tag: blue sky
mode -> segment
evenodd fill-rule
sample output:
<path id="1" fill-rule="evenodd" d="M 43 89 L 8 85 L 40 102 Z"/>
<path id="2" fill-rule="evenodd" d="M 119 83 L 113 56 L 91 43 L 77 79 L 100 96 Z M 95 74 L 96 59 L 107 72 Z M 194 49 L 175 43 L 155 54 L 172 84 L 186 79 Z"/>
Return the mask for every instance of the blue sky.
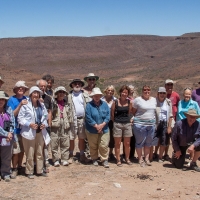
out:
<path id="1" fill-rule="evenodd" d="M 0 0 L 0 38 L 36 36 L 88 36 L 114 35 L 127 34 L 145 34 L 167 36 L 176 36 L 190 32 L 196 32 L 200 31 L 200 0 Z"/>

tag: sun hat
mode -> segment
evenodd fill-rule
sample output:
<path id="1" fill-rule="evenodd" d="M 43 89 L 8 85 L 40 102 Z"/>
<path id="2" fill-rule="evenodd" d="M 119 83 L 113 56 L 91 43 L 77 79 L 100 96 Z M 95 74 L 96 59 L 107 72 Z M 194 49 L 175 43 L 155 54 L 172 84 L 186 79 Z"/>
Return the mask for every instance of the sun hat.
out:
<path id="1" fill-rule="evenodd" d="M 95 78 L 96 80 L 96 82 L 99 78 L 99 77 L 94 75 L 94 73 L 89 73 L 85 78 L 84 76 L 84 80 L 87 81 L 88 78 Z"/>
<path id="2" fill-rule="evenodd" d="M 79 82 L 83 85 L 81 87 L 85 86 L 84 85 L 84 82 L 80 79 L 74 79 L 70 84 L 69 86 L 72 88 L 72 84 L 75 82 Z"/>
<path id="3" fill-rule="evenodd" d="M 34 91 L 38 91 L 40 94 L 41 95 L 44 93 L 36 86 L 32 86 L 29 91 L 29 97 Z"/>
<path id="4" fill-rule="evenodd" d="M 66 87 L 60 86 L 56 88 L 55 87 L 55 92 L 54 90 L 55 96 L 58 91 L 64 91 L 67 95 L 68 93 L 65 88 Z"/>
<path id="5" fill-rule="evenodd" d="M 173 85 L 174 81 L 170 79 L 167 79 L 165 82 L 165 84 L 170 83 L 172 83 Z"/>
<path id="6" fill-rule="evenodd" d="M 158 93 L 162 92 L 166 93 L 166 91 L 165 87 L 159 87 L 158 92 Z"/>
<path id="7" fill-rule="evenodd" d="M 14 94 L 16 92 L 14 90 L 17 88 L 21 87 L 25 88 L 25 92 L 29 90 L 29 87 L 25 85 L 25 81 L 20 81 L 16 82 L 16 83 L 13 89 Z"/>
<path id="8" fill-rule="evenodd" d="M 193 116 L 199 118 L 200 116 L 200 115 L 196 113 L 198 112 L 194 109 L 190 109 L 186 112 L 183 113 L 186 115 Z"/>
<path id="9" fill-rule="evenodd" d="M 3 84 L 5 82 L 3 81 L 1 76 L 0 75 L 0 80 Z"/>
<path id="10" fill-rule="evenodd" d="M 93 97 L 95 95 L 99 94 L 103 96 L 102 92 L 101 92 L 100 88 L 96 87 L 94 89 L 93 87 L 91 94 L 88 96 Z"/>
<path id="11" fill-rule="evenodd" d="M 0 99 L 4 99 L 8 100 L 9 99 L 8 95 L 7 97 L 4 91 L 0 91 Z"/>

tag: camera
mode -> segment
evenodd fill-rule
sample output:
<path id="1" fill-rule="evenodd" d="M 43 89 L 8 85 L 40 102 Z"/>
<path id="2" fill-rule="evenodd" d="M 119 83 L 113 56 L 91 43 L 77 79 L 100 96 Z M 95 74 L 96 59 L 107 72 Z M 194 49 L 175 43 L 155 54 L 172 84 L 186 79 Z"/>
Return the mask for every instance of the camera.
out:
<path id="1" fill-rule="evenodd" d="M 38 125 L 37 131 L 36 129 L 36 133 L 42 132 L 41 131 L 40 127 L 42 124 L 43 123 L 39 122 L 34 123 Z"/>
<path id="2" fill-rule="evenodd" d="M 8 132 L 10 131 L 11 123 L 10 121 L 4 121 L 4 125 L 3 129 Z"/>

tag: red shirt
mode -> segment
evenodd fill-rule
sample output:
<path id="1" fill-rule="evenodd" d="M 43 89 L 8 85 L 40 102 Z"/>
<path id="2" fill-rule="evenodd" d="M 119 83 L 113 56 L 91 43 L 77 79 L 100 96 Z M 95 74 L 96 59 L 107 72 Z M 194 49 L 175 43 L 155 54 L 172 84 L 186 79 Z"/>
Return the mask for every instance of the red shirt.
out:
<path id="1" fill-rule="evenodd" d="M 176 121 L 176 116 L 178 108 L 178 102 L 180 101 L 180 97 L 179 94 L 173 91 L 172 92 L 171 94 L 167 94 L 167 98 L 171 100 L 172 104 L 172 108 L 174 120 Z"/>

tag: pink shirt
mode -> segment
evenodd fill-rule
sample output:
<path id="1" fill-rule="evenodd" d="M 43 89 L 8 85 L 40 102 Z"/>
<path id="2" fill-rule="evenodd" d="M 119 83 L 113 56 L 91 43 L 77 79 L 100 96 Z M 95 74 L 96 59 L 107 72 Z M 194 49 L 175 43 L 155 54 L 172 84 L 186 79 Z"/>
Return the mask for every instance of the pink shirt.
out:
<path id="1" fill-rule="evenodd" d="M 63 114 L 64 104 L 64 100 L 60 100 L 62 101 L 57 100 L 58 106 L 60 110 L 60 118 L 63 118 Z"/>

